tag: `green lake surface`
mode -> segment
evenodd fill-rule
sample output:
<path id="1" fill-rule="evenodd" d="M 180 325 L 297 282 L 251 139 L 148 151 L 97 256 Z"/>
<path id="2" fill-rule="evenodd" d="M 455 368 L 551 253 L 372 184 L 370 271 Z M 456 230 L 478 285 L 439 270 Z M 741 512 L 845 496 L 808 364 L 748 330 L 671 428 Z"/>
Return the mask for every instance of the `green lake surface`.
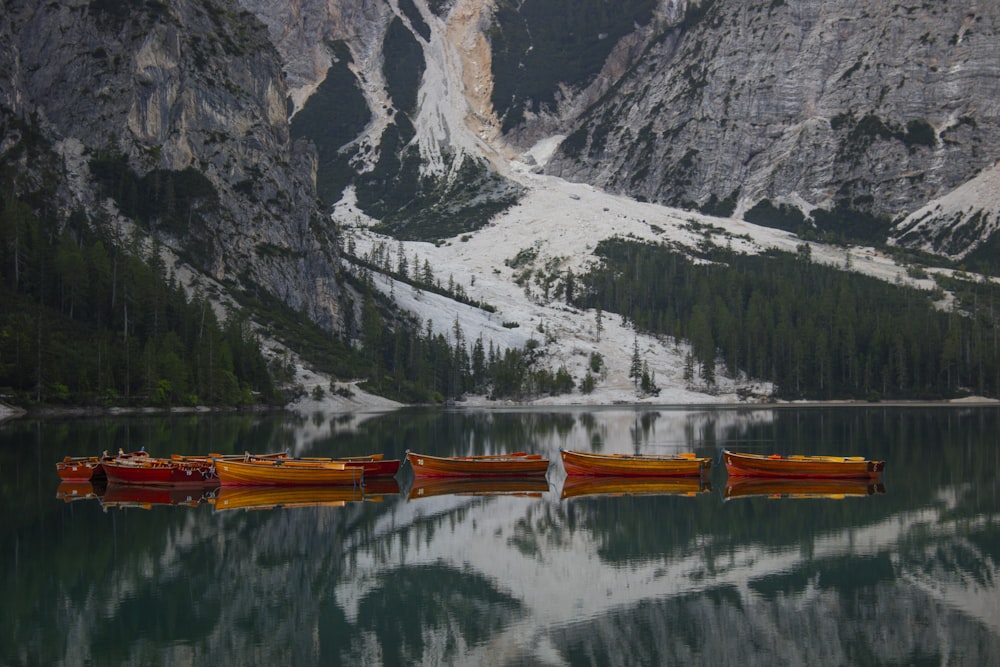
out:
<path id="1" fill-rule="evenodd" d="M 0 492 L 2 496 L 0 665 L 771 665 L 1000 665 L 1000 407 L 888 406 L 765 409 L 636 408 L 404 410 L 374 415 L 243 414 L 15 420 L 0 425 Z M 394 481 L 310 494 L 231 494 L 216 487 L 163 490 L 60 484 L 54 464 L 64 457 L 144 448 L 153 455 L 288 451 L 297 456 L 340 456 L 375 453 L 404 460 L 406 449 L 440 456 L 535 451 L 551 459 L 546 480 L 520 484 L 447 486 L 415 483 L 407 463 Z M 858 455 L 887 461 L 879 482 L 819 486 L 730 484 L 719 458 L 722 448 L 760 453 Z M 702 482 L 617 485 L 567 483 L 559 448 L 606 452 L 695 453 L 714 459 L 712 471 Z"/>

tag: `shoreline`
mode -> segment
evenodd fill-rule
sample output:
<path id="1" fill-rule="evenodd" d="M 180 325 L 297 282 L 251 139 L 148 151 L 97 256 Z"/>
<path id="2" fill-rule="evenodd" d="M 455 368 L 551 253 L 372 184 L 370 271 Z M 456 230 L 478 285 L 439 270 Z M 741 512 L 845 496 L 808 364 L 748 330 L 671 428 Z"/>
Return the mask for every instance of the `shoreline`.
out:
<path id="1" fill-rule="evenodd" d="M 387 404 L 379 400 L 368 405 L 361 401 L 350 401 L 349 405 L 335 401 L 309 401 L 280 406 L 256 406 L 248 408 L 199 406 L 162 408 L 152 407 L 121 408 L 79 407 L 48 407 L 29 410 L 0 402 L 0 423 L 25 418 L 45 419 L 132 416 L 284 412 L 302 414 L 321 412 L 333 414 L 386 413 L 404 409 L 483 410 L 514 410 L 535 411 L 631 409 L 642 410 L 762 410 L 808 408 L 975 408 L 1000 407 L 1000 400 L 984 397 L 968 397 L 957 399 L 927 400 L 889 400 L 876 402 L 861 400 L 744 402 L 664 403 L 614 401 L 600 402 L 546 402 L 530 401 L 526 402 L 481 400 L 461 401 L 436 406 L 421 404 Z"/>

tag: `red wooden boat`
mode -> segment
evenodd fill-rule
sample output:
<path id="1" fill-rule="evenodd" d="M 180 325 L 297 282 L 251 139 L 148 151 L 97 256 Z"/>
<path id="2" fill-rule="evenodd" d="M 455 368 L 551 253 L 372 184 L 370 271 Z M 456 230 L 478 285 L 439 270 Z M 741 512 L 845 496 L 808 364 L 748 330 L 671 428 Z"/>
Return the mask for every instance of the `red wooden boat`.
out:
<path id="1" fill-rule="evenodd" d="M 728 474 L 733 477 L 827 478 L 876 478 L 883 472 L 885 461 L 875 461 L 856 456 L 813 456 L 795 455 L 787 457 L 775 454 L 763 455 L 733 452 L 724 449 L 722 453 Z"/>
<path id="2" fill-rule="evenodd" d="M 214 468 L 201 462 L 193 462 L 154 457 L 130 458 L 117 457 L 112 460 L 101 462 L 110 484 L 135 484 L 171 486 L 184 485 L 188 486 L 203 485 L 207 482 L 218 482 Z"/>
<path id="3" fill-rule="evenodd" d="M 560 452 L 567 475 L 637 477 L 688 476 L 699 476 L 704 472 L 709 470 L 712 462 L 711 458 L 701 458 L 692 453 L 684 453 L 676 455 L 636 454 L 605 454 L 564 450 Z"/>
<path id="4" fill-rule="evenodd" d="M 524 452 L 490 455 L 449 457 L 440 457 L 415 453 L 407 450 L 407 456 L 416 477 L 462 477 L 479 476 L 490 477 L 540 475 L 546 475 L 549 461 L 538 454 L 529 454 Z"/>
<path id="5" fill-rule="evenodd" d="M 215 471 L 222 486 L 241 485 L 363 485 L 364 471 L 362 467 L 348 467 L 342 462 L 290 459 L 263 459 L 250 457 L 246 460 L 227 459 L 223 458 L 215 459 Z"/>
<path id="6" fill-rule="evenodd" d="M 116 458 L 143 458 L 149 455 L 144 451 L 139 451 L 128 453 L 119 450 L 118 456 L 109 456 L 106 452 L 101 456 L 90 456 L 78 457 L 66 456 L 63 460 L 56 463 L 57 472 L 61 479 L 68 481 L 98 481 L 106 479 L 106 475 L 102 462 Z"/>

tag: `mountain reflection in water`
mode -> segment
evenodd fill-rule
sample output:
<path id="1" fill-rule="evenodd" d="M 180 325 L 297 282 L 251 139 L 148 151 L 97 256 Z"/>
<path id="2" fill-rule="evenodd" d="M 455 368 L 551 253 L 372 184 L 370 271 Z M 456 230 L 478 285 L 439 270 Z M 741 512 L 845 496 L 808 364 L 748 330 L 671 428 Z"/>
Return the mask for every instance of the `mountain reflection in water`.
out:
<path id="1" fill-rule="evenodd" d="M 0 663 L 429 664 L 862 664 L 911 663 L 990 664 L 1000 652 L 1000 494 L 996 489 L 998 410 L 873 408 L 752 410 L 417 411 L 378 416 L 347 427 L 335 420 L 217 416 L 167 420 L 153 419 L 18 423 L 0 426 L 0 464 L 6 475 L 3 561 L 5 592 Z M 610 452 L 694 452 L 717 459 L 722 446 L 762 452 L 863 454 L 888 461 L 881 489 L 762 488 L 725 502 L 727 479 L 721 466 L 691 489 L 663 480 L 637 489 L 605 480 L 577 493 L 555 463 L 543 483 L 527 488 L 418 488 L 407 468 L 373 503 L 362 491 L 250 495 L 239 502 L 257 511 L 218 511 L 219 494 L 200 504 L 179 496 L 140 512 L 103 510 L 97 489 L 60 489 L 52 461 L 125 444 L 181 453 L 279 450 L 294 440 L 301 455 L 347 455 L 378 451 L 397 458 L 407 447 L 447 455 L 533 450 L 557 460 L 559 447 Z M 168 445 L 156 441 L 165 432 L 174 433 Z"/>

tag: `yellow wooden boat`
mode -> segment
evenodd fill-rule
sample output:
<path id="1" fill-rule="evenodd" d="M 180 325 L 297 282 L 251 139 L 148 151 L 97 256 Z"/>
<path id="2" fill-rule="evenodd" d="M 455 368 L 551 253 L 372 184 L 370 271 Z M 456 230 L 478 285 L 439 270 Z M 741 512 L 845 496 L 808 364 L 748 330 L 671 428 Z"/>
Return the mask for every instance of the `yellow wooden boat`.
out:
<path id="1" fill-rule="evenodd" d="M 567 475 L 632 477 L 699 476 L 710 469 L 712 459 L 699 457 L 692 453 L 686 453 L 671 455 L 613 453 L 609 454 L 575 451 L 561 449 L 560 453 Z"/>
<path id="2" fill-rule="evenodd" d="M 305 461 L 293 459 L 258 459 L 240 460 L 217 458 L 213 459 L 220 484 L 224 486 L 241 485 L 302 485 L 307 486 L 330 485 L 362 485 L 364 477 L 363 468 L 346 466 L 343 462 L 321 461 Z"/>

